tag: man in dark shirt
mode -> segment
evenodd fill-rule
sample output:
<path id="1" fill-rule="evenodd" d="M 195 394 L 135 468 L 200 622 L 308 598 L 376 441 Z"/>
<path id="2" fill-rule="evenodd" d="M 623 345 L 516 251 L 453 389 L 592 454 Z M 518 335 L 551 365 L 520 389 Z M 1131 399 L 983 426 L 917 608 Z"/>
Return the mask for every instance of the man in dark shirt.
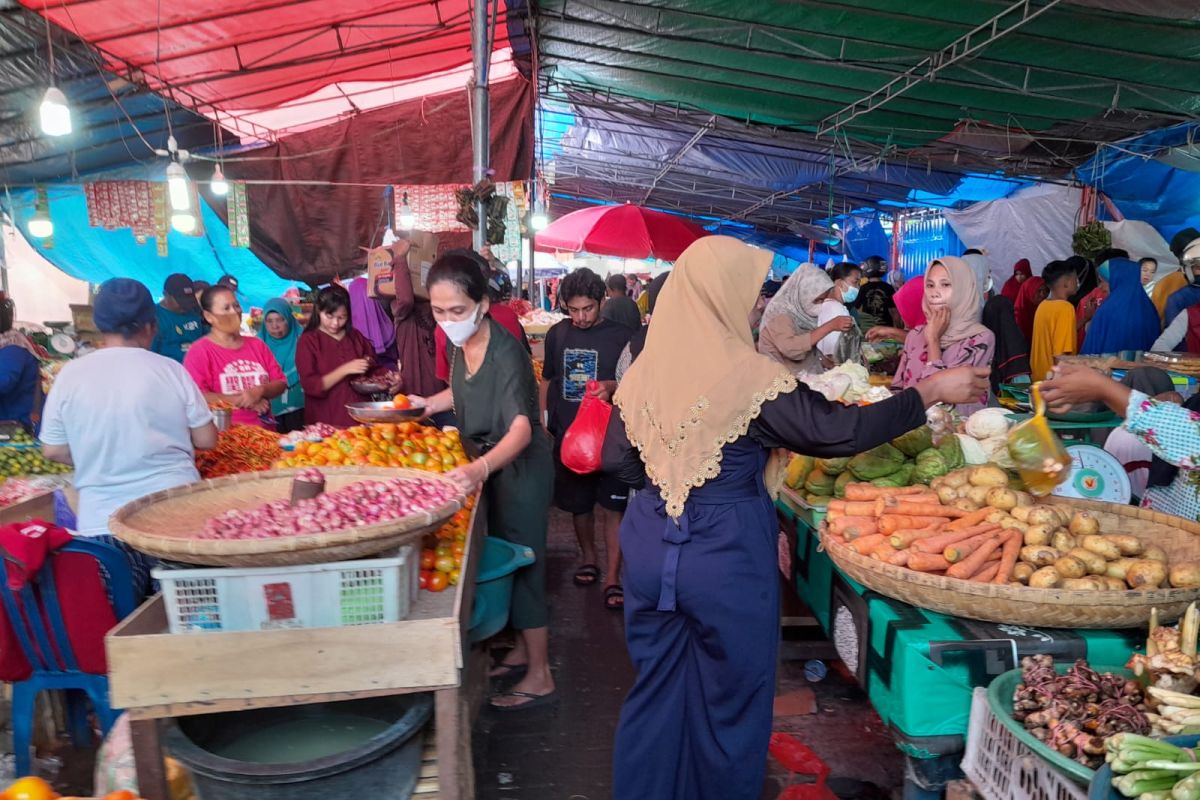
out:
<path id="1" fill-rule="evenodd" d="M 604 302 L 601 312 L 602 318 L 622 325 L 635 332 L 641 325 L 641 313 L 635 301 L 628 297 L 626 276 L 620 274 L 609 275 L 606 282 L 607 292 L 607 298 Z"/>
<path id="2" fill-rule="evenodd" d="M 893 299 L 895 290 L 891 285 L 883 280 L 887 272 L 887 266 L 881 256 L 871 256 L 862 265 L 867 282 L 861 289 L 858 297 L 852 307 L 859 321 L 860 327 L 865 332 L 875 327 L 888 326 L 902 329 L 903 325 Z"/>
<path id="3" fill-rule="evenodd" d="M 543 413 L 548 413 L 547 429 L 555 437 L 555 502 L 558 508 L 573 515 L 575 531 L 582 553 L 582 561 L 573 578 L 578 585 L 592 585 L 600 579 L 595 544 L 595 506 L 599 505 L 603 511 L 602 523 L 607 553 L 605 605 L 613 610 L 623 607 L 623 595 L 620 585 L 620 557 L 619 528 L 628 498 L 628 487 L 602 472 L 580 475 L 562 466 L 561 439 L 574 421 L 590 380 L 600 384 L 591 394 L 609 402 L 616 389 L 616 365 L 634 330 L 601 317 L 601 305 L 605 295 L 605 284 L 597 274 L 586 268 L 570 273 L 563 279 L 558 291 L 559 304 L 570 318 L 557 323 L 547 334 L 540 396 Z"/>

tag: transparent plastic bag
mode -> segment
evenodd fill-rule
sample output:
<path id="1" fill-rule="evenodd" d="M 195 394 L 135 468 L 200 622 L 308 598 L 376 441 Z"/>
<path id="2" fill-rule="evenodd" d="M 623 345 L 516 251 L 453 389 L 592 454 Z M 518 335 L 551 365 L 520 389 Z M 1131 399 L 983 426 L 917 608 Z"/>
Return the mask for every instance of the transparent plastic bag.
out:
<path id="1" fill-rule="evenodd" d="M 1027 490 L 1032 494 L 1041 496 L 1048 495 L 1060 484 L 1066 480 L 1070 471 L 1071 459 L 1061 441 L 1051 428 L 1045 414 L 1045 403 L 1041 395 L 1040 382 L 1032 384 L 1031 395 L 1034 416 L 1012 428 L 1007 435 L 1008 451 Z"/>

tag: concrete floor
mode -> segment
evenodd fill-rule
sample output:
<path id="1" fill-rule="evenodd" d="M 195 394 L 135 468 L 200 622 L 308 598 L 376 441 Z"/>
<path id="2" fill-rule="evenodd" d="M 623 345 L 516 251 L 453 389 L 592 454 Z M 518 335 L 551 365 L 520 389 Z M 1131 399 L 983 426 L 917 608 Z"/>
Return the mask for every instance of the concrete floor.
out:
<path id="1" fill-rule="evenodd" d="M 556 513 L 552 516 L 548 558 L 548 578 L 551 607 L 551 656 L 561 699 L 555 706 L 506 715 L 482 711 L 473 739 L 479 800 L 603 800 L 610 797 L 612 741 L 621 704 L 635 677 L 624 646 L 622 614 L 604 609 L 600 584 L 583 589 L 572 584 L 572 574 L 577 565 L 577 549 L 569 517 Z M 832 668 L 822 683 L 808 684 L 801 662 L 782 662 L 777 690 L 775 730 L 790 733 L 812 748 L 832 768 L 832 786 L 840 797 L 887 798 L 902 784 L 903 759 L 861 691 Z M 788 781 L 787 773 L 773 762 L 761 800 L 774 800 Z"/>

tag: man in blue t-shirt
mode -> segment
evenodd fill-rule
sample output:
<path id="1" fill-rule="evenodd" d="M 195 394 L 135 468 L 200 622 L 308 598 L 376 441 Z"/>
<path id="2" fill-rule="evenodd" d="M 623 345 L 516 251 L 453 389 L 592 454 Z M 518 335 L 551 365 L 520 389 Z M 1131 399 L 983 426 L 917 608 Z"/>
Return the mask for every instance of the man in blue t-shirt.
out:
<path id="1" fill-rule="evenodd" d="M 203 321 L 194 292 L 193 281 L 185 274 L 175 273 L 166 278 L 162 302 L 156 307 L 158 331 L 151 347 L 152 351 L 181 363 L 190 345 L 204 335 Z"/>

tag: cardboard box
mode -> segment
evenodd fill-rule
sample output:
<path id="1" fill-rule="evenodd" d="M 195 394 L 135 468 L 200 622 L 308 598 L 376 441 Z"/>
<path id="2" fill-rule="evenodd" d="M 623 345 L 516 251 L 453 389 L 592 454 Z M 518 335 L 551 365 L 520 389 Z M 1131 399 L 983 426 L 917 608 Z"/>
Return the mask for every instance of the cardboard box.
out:
<path id="1" fill-rule="evenodd" d="M 410 246 L 407 256 L 408 268 L 415 296 L 428 300 L 428 294 L 425 284 L 428 273 L 438 254 L 439 239 L 435 234 L 422 231 L 411 231 L 407 236 Z M 393 282 L 392 249 L 380 247 L 368 252 L 367 260 L 368 294 L 372 297 L 395 297 L 395 289 Z"/>

